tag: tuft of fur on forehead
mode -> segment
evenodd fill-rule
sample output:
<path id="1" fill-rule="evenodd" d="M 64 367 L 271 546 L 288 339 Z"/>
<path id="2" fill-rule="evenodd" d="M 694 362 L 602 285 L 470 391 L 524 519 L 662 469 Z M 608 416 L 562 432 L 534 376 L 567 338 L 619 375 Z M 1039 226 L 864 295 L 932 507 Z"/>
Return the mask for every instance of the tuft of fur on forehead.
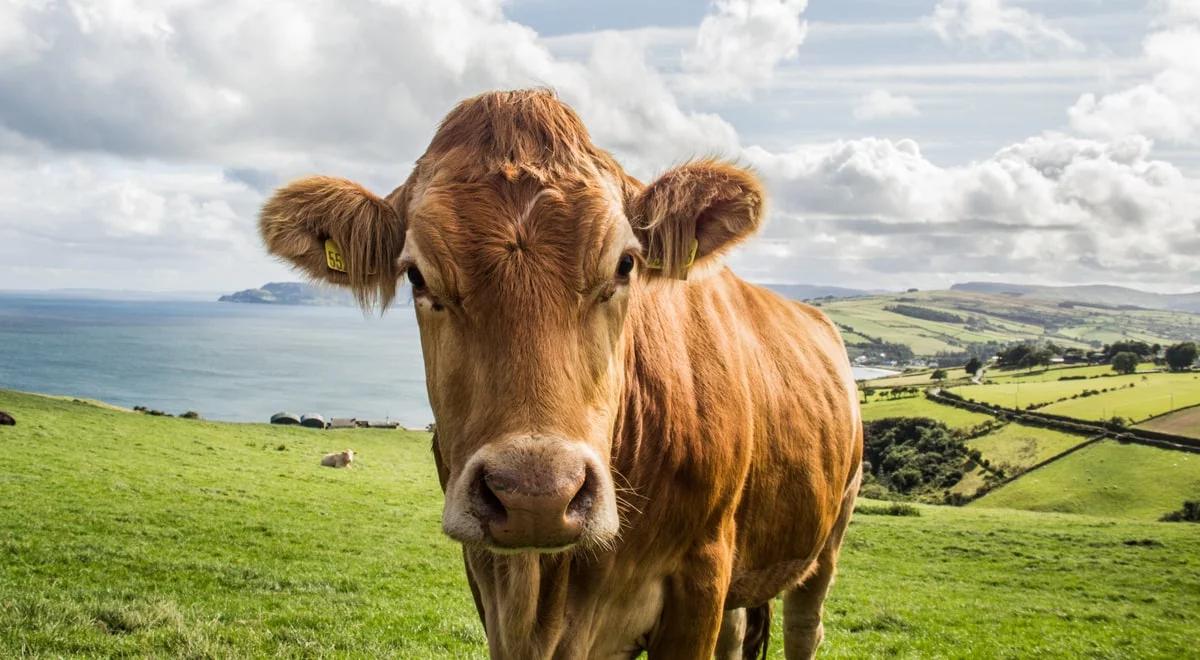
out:
<path id="1" fill-rule="evenodd" d="M 498 175 L 478 183 L 446 182 L 427 188 L 412 228 L 420 253 L 453 283 L 453 296 L 467 303 L 492 308 L 502 305 L 501 301 L 519 301 L 527 309 L 553 307 L 551 301 L 583 292 L 593 285 L 600 274 L 607 275 L 608 265 L 600 264 L 606 245 L 613 239 L 624 216 L 602 187 L 576 179 L 563 179 L 558 186 L 545 186 L 529 175 L 512 182 Z"/>
<path id="2" fill-rule="evenodd" d="M 642 186 L 626 174 L 610 154 L 594 146 L 580 118 L 548 89 L 489 92 L 462 102 L 446 116 L 409 181 L 413 196 L 414 220 L 411 225 L 424 257 L 439 269 L 447 272 L 457 298 L 481 300 L 493 294 L 537 305 L 539 300 L 588 287 L 614 223 L 624 218 L 623 207 Z"/>
<path id="3" fill-rule="evenodd" d="M 500 172 L 512 181 L 522 175 L 532 175 L 545 184 L 563 176 L 570 176 L 581 171 L 606 171 L 624 178 L 623 171 L 610 154 L 594 146 L 581 119 L 549 89 L 534 89 L 486 93 L 463 101 L 444 118 L 420 163 L 425 166 L 450 167 L 461 171 L 460 178 L 479 178 Z"/>

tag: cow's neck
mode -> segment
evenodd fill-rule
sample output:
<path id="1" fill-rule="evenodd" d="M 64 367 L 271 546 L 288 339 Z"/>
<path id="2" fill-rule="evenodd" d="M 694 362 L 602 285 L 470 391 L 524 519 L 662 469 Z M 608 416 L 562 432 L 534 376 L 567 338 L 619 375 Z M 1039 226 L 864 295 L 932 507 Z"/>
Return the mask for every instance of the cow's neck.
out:
<path id="1" fill-rule="evenodd" d="M 494 657 L 531 658 L 549 658 L 560 653 L 564 644 L 571 644 L 580 623 L 571 601 L 578 602 L 585 586 L 572 579 L 576 563 L 581 560 L 574 553 L 497 555 L 487 551 L 468 551 L 467 557 L 483 598 L 489 602 L 486 608 L 486 629 Z"/>
<path id="2" fill-rule="evenodd" d="M 467 556 L 485 602 L 489 644 L 499 657 L 548 658 L 558 655 L 586 656 L 597 614 L 597 598 L 632 579 L 629 566 L 648 558 L 626 556 L 638 543 L 625 544 L 630 535 L 657 534 L 646 530 L 671 521 L 663 518 L 664 493 L 649 489 L 669 490 L 694 438 L 686 430 L 698 428 L 693 392 L 690 351 L 682 320 L 689 313 L 683 286 L 646 290 L 630 308 L 624 352 L 624 384 L 614 425 L 611 463 L 618 492 L 622 538 L 611 551 L 580 550 L 558 554 L 497 555 L 486 551 L 469 551 Z"/>
<path id="3" fill-rule="evenodd" d="M 700 422 L 694 389 L 692 347 L 686 328 L 694 322 L 694 302 L 712 292 L 713 282 L 708 279 L 700 282 L 660 284 L 645 287 L 632 302 L 627 322 L 624 364 L 624 384 L 613 433 L 611 465 L 617 473 L 618 486 L 634 489 L 630 496 L 644 499 L 655 495 L 644 490 L 654 485 L 665 485 L 687 456 L 689 445 Z M 642 505 L 629 501 L 640 510 Z"/>

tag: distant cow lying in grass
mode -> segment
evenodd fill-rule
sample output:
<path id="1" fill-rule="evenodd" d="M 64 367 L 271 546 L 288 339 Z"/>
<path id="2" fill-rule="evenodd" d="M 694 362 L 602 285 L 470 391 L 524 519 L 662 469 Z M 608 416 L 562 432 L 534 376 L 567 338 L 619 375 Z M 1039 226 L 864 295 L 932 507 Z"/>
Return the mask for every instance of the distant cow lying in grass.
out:
<path id="1" fill-rule="evenodd" d="M 0 425 L 7 425 L 11 426 L 15 425 L 15 419 L 11 415 L 6 412 L 0 411 Z"/>
<path id="2" fill-rule="evenodd" d="M 320 465 L 324 466 L 337 468 L 350 467 L 355 457 L 355 451 L 348 449 L 342 452 L 330 453 L 323 457 Z"/>
<path id="3" fill-rule="evenodd" d="M 721 255 L 756 231 L 763 216 L 764 190 L 754 174 L 731 164 L 707 159 L 680 165 L 646 185 L 628 175 L 611 155 L 594 146 L 578 116 L 546 90 L 489 93 L 463 102 L 447 116 L 406 182 L 384 199 L 345 179 L 309 177 L 280 189 L 262 209 L 260 228 L 268 249 L 318 278 L 350 287 L 364 305 L 390 302 L 403 275 L 411 283 L 431 406 L 436 420 L 434 454 L 445 495 L 442 530 L 464 545 L 468 577 L 494 659 L 632 658 L 645 649 L 651 658 L 711 659 L 721 639 L 722 657 L 753 656 L 764 644 L 772 598 L 782 593 L 787 658 L 811 657 L 822 636 L 821 612 L 861 478 L 862 430 L 856 388 L 838 330 L 820 311 L 742 281 L 721 263 Z"/>

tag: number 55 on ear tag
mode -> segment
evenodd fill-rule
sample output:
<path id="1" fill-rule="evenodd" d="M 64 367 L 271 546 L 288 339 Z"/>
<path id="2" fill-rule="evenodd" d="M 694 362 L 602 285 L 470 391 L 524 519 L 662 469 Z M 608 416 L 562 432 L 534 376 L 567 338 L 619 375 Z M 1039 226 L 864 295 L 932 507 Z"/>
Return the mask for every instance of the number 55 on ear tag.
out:
<path id="1" fill-rule="evenodd" d="M 328 268 L 337 272 L 346 273 L 345 260 L 338 244 L 331 238 L 325 240 L 324 245 L 325 254 Z"/>

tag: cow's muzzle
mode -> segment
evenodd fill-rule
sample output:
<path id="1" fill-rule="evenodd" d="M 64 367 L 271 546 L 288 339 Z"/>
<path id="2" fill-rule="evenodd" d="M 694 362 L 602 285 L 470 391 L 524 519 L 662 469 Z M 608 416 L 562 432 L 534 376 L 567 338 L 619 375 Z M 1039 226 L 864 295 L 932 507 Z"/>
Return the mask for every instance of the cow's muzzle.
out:
<path id="1" fill-rule="evenodd" d="M 447 494 L 444 529 L 452 537 L 461 541 L 479 543 L 500 551 L 526 550 L 549 551 L 564 549 L 584 541 L 598 541 L 612 536 L 616 530 L 615 494 L 606 471 L 594 453 L 581 443 L 534 437 L 519 437 L 484 446 L 469 460 L 455 486 Z"/>

